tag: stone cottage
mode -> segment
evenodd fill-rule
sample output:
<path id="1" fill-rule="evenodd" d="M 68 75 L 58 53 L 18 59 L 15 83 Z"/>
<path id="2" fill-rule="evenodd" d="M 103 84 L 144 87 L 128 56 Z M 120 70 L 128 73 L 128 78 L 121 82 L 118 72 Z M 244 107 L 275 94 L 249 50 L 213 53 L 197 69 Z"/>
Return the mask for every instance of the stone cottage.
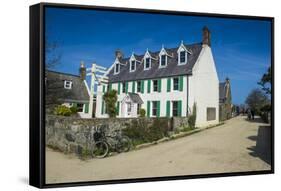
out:
<path id="1" fill-rule="evenodd" d="M 46 70 L 45 76 L 46 98 L 46 109 L 51 108 L 56 105 L 64 105 L 68 107 L 76 106 L 78 110 L 78 114 L 83 118 L 88 118 L 93 116 L 89 112 L 89 104 L 90 92 L 87 84 L 85 79 L 86 75 L 86 69 L 83 63 L 81 63 L 80 70 L 80 75 L 76 75 L 54 71 Z"/>

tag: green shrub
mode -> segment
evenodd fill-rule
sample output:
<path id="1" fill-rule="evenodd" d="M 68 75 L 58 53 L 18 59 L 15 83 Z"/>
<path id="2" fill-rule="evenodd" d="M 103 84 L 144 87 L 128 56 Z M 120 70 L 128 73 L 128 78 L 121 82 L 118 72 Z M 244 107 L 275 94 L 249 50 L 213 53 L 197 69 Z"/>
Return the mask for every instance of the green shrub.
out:
<path id="1" fill-rule="evenodd" d="M 71 109 L 69 107 L 62 105 L 58 105 L 60 106 L 55 107 L 54 112 L 55 115 L 70 116 L 72 113 Z"/>
<path id="2" fill-rule="evenodd" d="M 162 120 L 158 118 L 154 119 L 152 124 L 149 128 L 148 126 L 148 139 L 151 143 L 151 141 L 155 141 L 162 138 L 166 136 L 168 136 L 168 125 L 166 120 Z"/>
<path id="3" fill-rule="evenodd" d="M 111 91 L 107 91 L 103 96 L 103 100 L 105 101 L 106 110 L 109 116 L 110 117 L 114 117 L 112 118 L 116 117 L 117 113 L 116 107 L 117 99 L 117 91 L 115 90 L 109 90 Z"/>
<path id="4" fill-rule="evenodd" d="M 195 127 L 196 122 L 197 108 L 196 103 L 194 103 L 193 106 L 192 114 L 189 116 L 188 117 L 188 124 L 191 129 L 194 129 Z"/>
<path id="5" fill-rule="evenodd" d="M 78 108 L 75 106 L 74 106 L 70 107 L 70 109 L 72 114 L 76 114 L 78 112 Z"/>
<path id="6" fill-rule="evenodd" d="M 144 117 L 143 119 L 133 120 L 130 126 L 129 126 L 124 129 L 123 130 L 123 134 L 124 134 L 129 137 L 132 141 L 133 145 L 138 145 L 144 143 L 152 142 L 160 139 L 166 136 L 168 136 L 168 125 L 167 120 L 163 120 L 156 118 L 154 119 L 152 124 L 150 126 L 147 121 Z"/>
<path id="7" fill-rule="evenodd" d="M 139 112 L 140 112 L 140 117 L 145 117 L 146 116 L 146 112 L 145 109 L 141 108 Z"/>

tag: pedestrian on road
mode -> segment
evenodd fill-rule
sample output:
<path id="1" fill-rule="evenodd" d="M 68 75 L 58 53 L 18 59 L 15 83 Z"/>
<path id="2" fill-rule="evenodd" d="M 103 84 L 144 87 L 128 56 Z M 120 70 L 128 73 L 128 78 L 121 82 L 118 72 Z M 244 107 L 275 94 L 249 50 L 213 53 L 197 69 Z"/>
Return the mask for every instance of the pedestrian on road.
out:
<path id="1" fill-rule="evenodd" d="M 254 110 L 251 110 L 252 121 L 253 120 L 254 120 L 255 113 Z"/>
<path id="2" fill-rule="evenodd" d="M 251 109 L 248 109 L 247 112 L 248 120 L 251 120 L 252 116 L 252 114 Z"/>

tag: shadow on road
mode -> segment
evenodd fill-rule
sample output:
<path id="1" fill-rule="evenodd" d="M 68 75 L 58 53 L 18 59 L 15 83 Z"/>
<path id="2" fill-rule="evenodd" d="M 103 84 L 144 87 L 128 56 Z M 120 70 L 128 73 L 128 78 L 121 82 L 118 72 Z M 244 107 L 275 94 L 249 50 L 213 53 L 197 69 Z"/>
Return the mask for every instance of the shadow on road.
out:
<path id="1" fill-rule="evenodd" d="M 271 165 L 271 127 L 269 126 L 264 125 L 259 127 L 257 136 L 250 136 L 247 138 L 253 141 L 256 141 L 256 146 L 254 146 L 247 149 L 250 151 L 250 156 L 258 157 L 265 162 L 270 165 Z"/>

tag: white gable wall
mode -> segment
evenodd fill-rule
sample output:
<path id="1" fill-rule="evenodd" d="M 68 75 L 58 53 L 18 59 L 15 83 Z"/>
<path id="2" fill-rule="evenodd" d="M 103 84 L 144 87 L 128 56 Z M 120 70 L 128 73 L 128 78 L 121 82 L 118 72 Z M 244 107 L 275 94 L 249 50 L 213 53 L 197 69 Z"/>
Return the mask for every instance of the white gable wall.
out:
<path id="1" fill-rule="evenodd" d="M 210 47 L 204 44 L 198 59 L 193 68 L 193 75 L 189 76 L 189 87 L 188 94 L 189 92 L 188 101 L 188 105 L 191 110 L 194 103 L 196 103 L 197 107 L 197 113 L 196 126 L 200 127 L 219 123 L 218 122 L 219 114 L 218 112 L 219 108 L 219 82 L 216 69 L 215 64 Z M 207 121 L 207 107 L 216 108 L 216 119 L 211 121 Z"/>

